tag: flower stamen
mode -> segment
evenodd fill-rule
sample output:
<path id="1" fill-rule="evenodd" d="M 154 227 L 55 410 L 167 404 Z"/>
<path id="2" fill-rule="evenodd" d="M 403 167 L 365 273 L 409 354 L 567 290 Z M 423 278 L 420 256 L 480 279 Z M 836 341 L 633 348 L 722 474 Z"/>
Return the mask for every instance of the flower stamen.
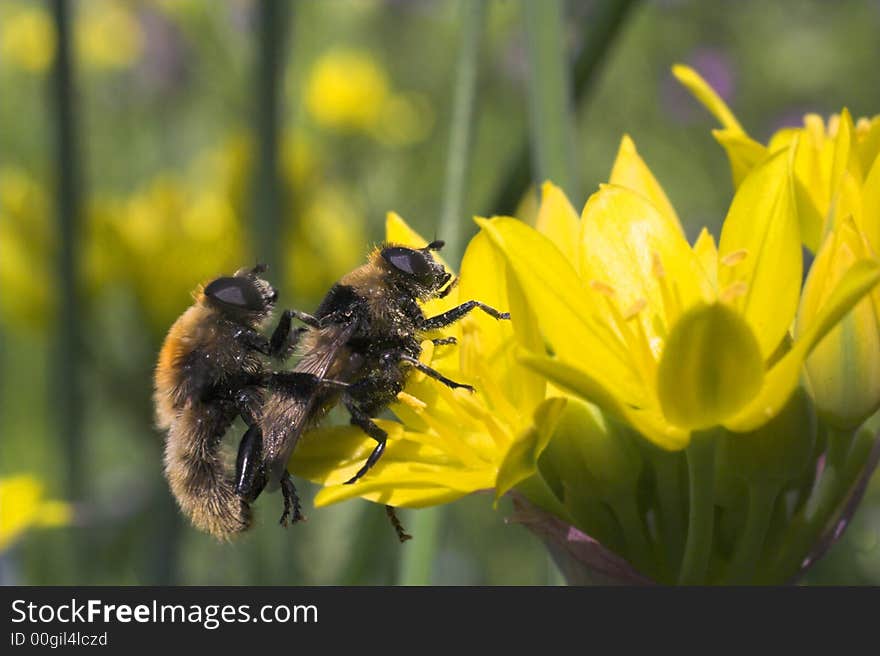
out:
<path id="1" fill-rule="evenodd" d="M 728 304 L 732 303 L 737 299 L 745 295 L 748 288 L 747 282 L 742 281 L 738 281 L 733 283 L 721 291 L 718 298 L 723 302 Z"/>
<path id="2" fill-rule="evenodd" d="M 721 264 L 727 267 L 732 268 L 744 260 L 748 255 L 748 251 L 745 249 L 739 249 L 729 253 L 720 259 Z"/>

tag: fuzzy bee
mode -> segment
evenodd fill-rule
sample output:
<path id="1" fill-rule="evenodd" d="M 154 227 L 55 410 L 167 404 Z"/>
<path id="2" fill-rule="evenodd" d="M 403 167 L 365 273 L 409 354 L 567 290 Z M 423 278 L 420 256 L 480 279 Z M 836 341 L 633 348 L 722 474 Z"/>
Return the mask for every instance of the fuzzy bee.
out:
<path id="1" fill-rule="evenodd" d="M 455 284 L 452 275 L 431 255 L 442 248 L 443 241 L 435 241 L 420 249 L 385 243 L 372 252 L 367 263 L 347 274 L 332 287 L 313 315 L 292 310 L 293 315 L 308 327 L 300 340 L 302 356 L 292 373 L 310 375 L 321 381 L 332 379 L 335 385 L 316 385 L 307 377 L 307 384 L 293 384 L 271 390 L 266 395 L 259 420 L 263 441 L 247 443 L 252 453 L 241 456 L 236 474 L 239 495 L 254 500 L 266 485 L 271 489 L 287 478 L 287 463 L 303 431 L 318 422 L 331 407 L 341 402 L 350 415 L 351 422 L 376 441 L 375 447 L 363 465 L 347 483 L 357 482 L 379 460 L 385 449 L 388 434 L 371 419 L 388 406 L 404 388 L 409 373 L 415 369 L 451 388 L 474 389 L 449 379 L 419 360 L 422 338 L 433 331 L 452 324 L 474 309 L 480 309 L 496 319 L 509 319 L 509 313 L 498 311 L 476 300 L 470 300 L 437 316 L 425 317 L 419 303 L 446 296 Z M 401 541 L 407 538 L 390 507 L 388 513 Z M 454 338 L 439 338 L 434 343 L 454 344 Z"/>
<path id="2" fill-rule="evenodd" d="M 157 426 L 166 432 L 164 467 L 169 486 L 181 509 L 196 527 L 222 539 L 228 539 L 250 527 L 252 520 L 250 500 L 236 493 L 234 480 L 221 455 L 221 440 L 235 419 L 241 416 L 248 427 L 239 450 L 237 469 L 247 469 L 247 460 L 262 442 L 258 420 L 265 390 L 295 385 L 297 392 L 321 385 L 317 378 L 308 374 L 266 371 L 264 356 L 282 360 L 291 354 L 297 333 L 291 331 L 291 311 L 284 311 L 270 339 L 259 332 L 268 322 L 278 294 L 261 276 L 265 268 L 259 265 L 251 269 L 241 269 L 232 276 L 218 278 L 194 292 L 195 302 L 172 325 L 160 351 L 154 379 L 154 403 Z M 295 494 L 288 477 L 283 486 L 285 493 L 285 521 Z"/>

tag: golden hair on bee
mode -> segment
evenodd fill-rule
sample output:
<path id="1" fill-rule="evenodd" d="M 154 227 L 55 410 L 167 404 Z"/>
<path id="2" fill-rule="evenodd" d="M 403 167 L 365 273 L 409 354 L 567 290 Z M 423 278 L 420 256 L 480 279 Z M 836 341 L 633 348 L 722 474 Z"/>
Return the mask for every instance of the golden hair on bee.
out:
<path id="1" fill-rule="evenodd" d="M 221 454 L 221 440 L 237 416 L 242 416 L 248 424 L 254 424 L 253 413 L 261 402 L 260 389 L 265 372 L 261 354 L 281 357 L 289 353 L 290 316 L 286 314 L 269 341 L 259 332 L 270 316 L 278 295 L 268 282 L 259 277 L 264 268 L 257 266 L 198 286 L 193 293 L 194 303 L 171 326 L 159 353 L 154 379 L 154 401 L 157 426 L 166 432 L 164 459 L 164 470 L 170 488 L 182 511 L 196 527 L 224 541 L 249 528 L 252 518 L 248 500 L 237 493 L 235 481 Z"/>

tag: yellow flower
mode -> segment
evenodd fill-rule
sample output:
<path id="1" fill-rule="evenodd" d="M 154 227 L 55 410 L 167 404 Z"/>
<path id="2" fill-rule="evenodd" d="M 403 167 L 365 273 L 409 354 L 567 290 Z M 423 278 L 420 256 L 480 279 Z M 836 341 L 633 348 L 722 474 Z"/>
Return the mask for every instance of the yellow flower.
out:
<path id="1" fill-rule="evenodd" d="M 871 296 L 862 300 L 819 344 L 806 361 L 806 373 L 811 394 L 818 408 L 828 422 L 840 428 L 853 428 L 859 425 L 880 407 L 880 311 L 880 290 L 875 289 Z M 794 334 L 802 333 L 815 319 L 838 281 L 858 261 L 870 257 L 868 244 L 849 216 L 827 236 L 815 259 L 806 283 Z"/>
<path id="2" fill-rule="evenodd" d="M 511 311 L 512 322 L 500 322 L 474 313 L 442 332 L 444 336 L 456 336 L 458 345 L 433 347 L 430 341 L 423 342 L 423 358 L 444 375 L 476 387 L 477 393 L 450 389 L 415 372 L 392 410 L 403 423 L 378 420 L 389 435 L 388 446 L 381 460 L 356 485 L 343 485 L 358 469 L 375 444 L 358 429 L 347 427 L 319 428 L 304 435 L 289 465 L 292 473 L 326 485 L 315 499 L 318 506 L 358 496 L 395 506 L 420 507 L 448 502 L 478 490 L 494 488 L 498 496 L 534 473 L 536 457 L 544 448 L 565 401 L 559 398 L 546 400 L 547 388 L 545 381 L 519 364 L 516 355 L 517 347 L 539 348 L 541 342 L 534 319 L 513 277 L 506 276 L 504 264 L 484 235 L 473 239 L 463 258 L 460 284 L 445 298 L 429 301 L 423 308 L 427 316 L 438 314 L 466 299 L 475 299 Z M 389 241 L 421 247 L 427 243 L 394 214 L 388 214 L 386 236 Z"/>
<path id="3" fill-rule="evenodd" d="M 723 129 L 712 131 L 715 137 L 728 153 L 735 185 L 739 185 L 748 173 L 769 155 L 789 146 L 794 146 L 795 191 L 803 244 L 815 252 L 837 219 L 852 215 L 857 226 L 865 233 L 875 253 L 880 252 L 880 219 L 875 219 L 880 210 L 880 115 L 871 119 L 861 118 L 855 125 L 847 109 L 825 121 L 817 114 L 806 114 L 803 128 L 787 128 L 777 131 L 765 146 L 749 137 L 726 105 L 698 74 L 687 66 L 677 65 L 672 72 L 722 124 Z"/>
<path id="4" fill-rule="evenodd" d="M 44 484 L 34 476 L 22 474 L 0 478 L 0 553 L 5 550 L 31 528 L 39 527 L 50 528 L 69 524 L 72 518 L 72 507 L 63 501 L 44 499 Z"/>
<path id="5" fill-rule="evenodd" d="M 308 75 L 305 91 L 305 102 L 306 108 L 313 120 L 323 127 L 343 131 L 369 131 L 377 125 L 389 93 L 389 82 L 384 71 L 368 53 L 349 50 L 332 50 L 322 55 L 316 62 Z"/>
<path id="6" fill-rule="evenodd" d="M 32 5 L 18 9 L 12 13 L 4 16 L 0 22 L 0 62 L 9 62 L 28 72 L 41 73 L 49 68 L 55 53 L 55 32 L 50 18 L 42 6 Z"/>
<path id="7" fill-rule="evenodd" d="M 687 243 L 672 206 L 628 138 L 624 138 L 610 181 L 588 200 L 580 220 L 560 190 L 546 184 L 536 230 L 508 217 L 480 223 L 517 278 L 556 357 L 539 354 L 524 357 L 527 364 L 554 382 L 620 417 L 657 445 L 674 451 L 688 446 L 692 432 L 721 425 L 734 432 L 754 431 L 780 411 L 797 385 L 802 361 L 818 341 L 880 278 L 880 265 L 862 260 L 845 275 L 818 317 L 789 348 L 784 344 L 799 301 L 802 262 L 789 149 L 767 159 L 744 179 L 733 200 L 717 247 L 706 230 L 692 247 Z"/>
<path id="8" fill-rule="evenodd" d="M 857 261 L 875 259 L 880 249 L 880 116 L 859 119 L 855 124 L 846 108 L 826 121 L 814 114 L 805 115 L 803 128 L 786 128 L 776 132 L 765 147 L 749 138 L 724 103 L 694 70 L 676 65 L 674 73 L 725 127 L 713 133 L 727 151 L 737 184 L 769 154 L 790 147 L 794 149 L 795 195 L 803 243 L 817 254 L 804 293 L 799 313 L 796 334 L 803 334 L 813 323 L 840 279 Z M 880 400 L 880 349 L 878 296 L 876 291 L 872 298 L 866 298 L 824 339 L 807 361 L 806 371 L 811 392 L 821 412 L 838 427 L 855 427 L 876 410 Z"/>

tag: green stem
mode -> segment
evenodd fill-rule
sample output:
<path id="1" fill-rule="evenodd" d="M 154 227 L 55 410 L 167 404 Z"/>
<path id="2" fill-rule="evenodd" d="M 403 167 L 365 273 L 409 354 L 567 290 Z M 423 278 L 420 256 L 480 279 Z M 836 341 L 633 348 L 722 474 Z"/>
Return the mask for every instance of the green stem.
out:
<path id="1" fill-rule="evenodd" d="M 656 567 L 654 555 L 647 536 L 644 522 L 638 510 L 635 497 L 630 496 L 618 500 L 613 506 L 615 514 L 622 528 L 626 545 L 627 560 L 644 575 L 652 578 L 656 577 Z"/>
<path id="2" fill-rule="evenodd" d="M 82 350 L 78 295 L 78 273 L 77 247 L 80 218 L 79 160 L 77 146 L 76 100 L 71 25 L 72 4 L 64 0 L 53 0 L 52 7 L 57 43 L 52 82 L 53 102 L 51 106 L 55 125 L 57 177 L 57 214 L 59 241 L 59 258 L 57 263 L 58 301 L 55 365 L 52 394 L 56 411 L 57 430 L 62 439 L 64 455 L 67 468 L 67 495 L 69 499 L 80 501 L 85 492 L 84 456 L 82 442 L 81 354 Z M 82 576 L 89 561 L 84 557 L 83 546 L 76 538 L 71 553 L 76 571 Z M 87 582 L 81 578 L 79 584 Z"/>
<path id="3" fill-rule="evenodd" d="M 727 584 L 752 584 L 758 562 L 761 556 L 765 540 L 779 490 L 778 483 L 757 483 L 749 486 L 749 504 L 745 530 L 740 540 L 727 574 Z"/>
<path id="4" fill-rule="evenodd" d="M 521 4 L 526 36 L 528 72 L 528 90 L 531 124 L 531 151 L 533 162 L 533 181 L 538 185 L 545 180 L 551 180 L 560 187 L 572 198 L 580 198 L 575 162 L 574 122 L 572 110 L 570 69 L 565 46 L 566 42 L 562 0 L 548 0 L 541 2 L 522 0 Z"/>
<path id="5" fill-rule="evenodd" d="M 660 532 L 663 552 L 659 555 L 666 580 L 672 580 L 682 558 L 684 550 L 684 523 L 683 498 L 679 475 L 679 469 L 681 462 L 679 453 L 662 452 L 654 454 L 653 461 L 656 474 Z"/>
<path id="6" fill-rule="evenodd" d="M 442 507 L 437 507 L 418 510 L 410 514 L 413 519 L 402 522 L 414 537 L 403 548 L 404 552 L 401 562 L 398 584 L 406 586 L 431 585 L 432 581 L 432 573 L 438 545 L 439 526 L 443 516 Z"/>
<path id="7" fill-rule="evenodd" d="M 452 115 L 452 127 L 450 131 L 442 209 L 439 227 L 442 237 L 446 243 L 446 251 L 456 258 L 460 257 L 461 247 L 462 217 L 464 210 L 464 198 L 469 174 L 472 145 L 473 126 L 475 119 L 476 92 L 479 64 L 480 46 L 484 30 L 486 10 L 485 0 L 472 0 L 463 2 L 462 9 L 464 15 L 455 86 Z"/>
<path id="8" fill-rule="evenodd" d="M 637 4 L 637 0 L 605 0 L 593 4 L 594 11 L 590 13 L 589 20 L 578 26 L 578 30 L 583 34 L 583 45 L 577 55 L 574 66 L 574 92 L 575 104 L 580 105 L 584 104 L 593 88 L 604 60 L 633 6 Z M 532 178 L 529 163 L 529 145 L 526 141 L 521 146 L 512 160 L 490 207 L 494 213 L 508 215 L 513 214 Z"/>
<path id="9" fill-rule="evenodd" d="M 853 467 L 848 462 L 856 431 L 841 431 L 828 427 L 827 432 L 827 448 L 825 456 L 825 465 L 820 478 L 801 512 L 793 519 L 789 538 L 782 547 L 779 561 L 782 565 L 779 569 L 785 581 L 797 571 L 812 545 L 826 526 L 832 514 L 837 508 L 851 481 Z"/>
<path id="10" fill-rule="evenodd" d="M 699 585 L 705 582 L 712 545 L 714 524 L 714 490 L 715 450 L 716 434 L 714 430 L 700 433 L 694 433 L 686 453 L 689 478 L 689 505 L 688 530 L 684 556 L 678 582 L 682 585 Z"/>
<path id="11" fill-rule="evenodd" d="M 258 6 L 257 56 L 255 73 L 256 87 L 256 106 L 254 110 L 254 126 L 258 143 L 258 157 L 253 190 L 257 259 L 268 266 L 276 277 L 282 273 L 278 268 L 281 262 L 279 239 L 284 202 L 278 162 L 281 104 L 280 81 L 283 69 L 283 62 L 285 27 L 288 12 L 292 10 L 286 3 L 275 0 L 261 0 Z"/>
<path id="12" fill-rule="evenodd" d="M 472 146 L 472 126 L 475 121 L 476 91 L 480 41 L 483 35 L 485 22 L 485 0 L 462 2 L 463 17 L 462 40 L 457 67 L 456 84 L 445 181 L 443 208 L 439 226 L 443 238 L 447 243 L 446 252 L 450 261 L 459 261 L 461 256 L 461 220 Z M 429 585 L 438 546 L 437 541 L 439 526 L 445 514 L 443 507 L 419 510 L 414 516 L 411 533 L 415 538 L 406 545 L 398 577 L 400 585 Z"/>

